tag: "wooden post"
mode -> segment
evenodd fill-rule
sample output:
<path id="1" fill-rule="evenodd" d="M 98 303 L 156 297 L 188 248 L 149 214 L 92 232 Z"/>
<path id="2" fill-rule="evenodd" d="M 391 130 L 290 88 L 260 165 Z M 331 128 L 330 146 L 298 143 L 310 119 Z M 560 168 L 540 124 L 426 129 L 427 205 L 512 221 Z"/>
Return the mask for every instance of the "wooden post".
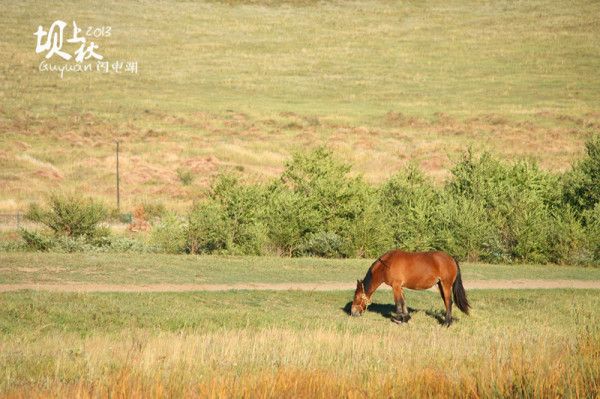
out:
<path id="1" fill-rule="evenodd" d="M 116 192 L 117 208 L 120 212 L 120 185 L 119 164 L 119 141 L 116 141 Z"/>

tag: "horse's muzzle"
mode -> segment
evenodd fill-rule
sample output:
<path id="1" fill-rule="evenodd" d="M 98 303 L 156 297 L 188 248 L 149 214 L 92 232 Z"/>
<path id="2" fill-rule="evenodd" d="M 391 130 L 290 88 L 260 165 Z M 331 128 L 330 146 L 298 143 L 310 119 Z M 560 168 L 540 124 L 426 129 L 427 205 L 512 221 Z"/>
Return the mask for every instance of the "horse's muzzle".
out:
<path id="1" fill-rule="evenodd" d="M 357 317 L 361 316 L 361 312 L 354 310 L 351 311 L 351 316 L 353 317 Z"/>

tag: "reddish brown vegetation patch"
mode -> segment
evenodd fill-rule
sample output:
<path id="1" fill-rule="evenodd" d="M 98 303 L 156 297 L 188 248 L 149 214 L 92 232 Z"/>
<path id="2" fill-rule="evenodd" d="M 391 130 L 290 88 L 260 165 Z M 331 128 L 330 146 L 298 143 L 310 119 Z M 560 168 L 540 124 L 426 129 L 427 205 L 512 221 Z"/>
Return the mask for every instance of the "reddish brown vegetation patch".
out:
<path id="1" fill-rule="evenodd" d="M 325 145 L 337 151 L 342 159 L 352 164 L 354 172 L 375 183 L 383 181 L 410 162 L 416 162 L 431 176 L 441 183 L 447 176 L 455 155 L 472 145 L 476 151 L 488 150 L 506 159 L 528 158 L 538 161 L 543 169 L 564 171 L 583 151 L 583 142 L 600 127 L 600 113 L 589 113 L 577 116 L 565 115 L 544 111 L 520 120 L 497 114 L 484 114 L 462 119 L 439 112 L 428 119 L 392 111 L 370 125 L 354 126 L 318 116 L 284 112 L 272 118 L 255 118 L 241 112 L 173 114 L 155 110 L 148 110 L 127 121 L 108 121 L 89 113 L 75 114 L 60 118 L 36 116 L 28 112 L 0 113 L 0 138 L 5 132 L 0 162 L 5 169 L 0 182 L 7 192 L 20 193 L 19 197 L 35 200 L 59 180 L 65 187 L 90 188 L 90 195 L 114 193 L 114 140 L 122 141 L 120 162 L 123 199 L 135 202 L 138 197 L 155 196 L 160 201 L 182 200 L 190 201 L 209 185 L 221 169 L 236 169 L 253 181 L 275 177 L 280 172 L 286 159 L 295 151 Z M 44 158 L 43 153 L 52 154 L 50 167 L 37 166 L 33 162 L 14 160 L 21 155 Z M 194 175 L 192 185 L 181 184 L 177 169 L 189 170 Z M 41 184 L 24 186 L 22 181 L 30 181 L 33 176 Z M 260 153 L 275 155 L 261 158 Z"/>

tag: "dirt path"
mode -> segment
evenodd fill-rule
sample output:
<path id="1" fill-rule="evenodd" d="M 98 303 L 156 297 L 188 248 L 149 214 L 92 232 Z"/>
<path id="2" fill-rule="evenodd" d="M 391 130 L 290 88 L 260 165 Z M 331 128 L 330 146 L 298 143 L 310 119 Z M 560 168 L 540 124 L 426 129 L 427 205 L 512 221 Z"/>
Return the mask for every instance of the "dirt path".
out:
<path id="1" fill-rule="evenodd" d="M 23 290 L 32 290 L 62 292 L 181 292 L 204 291 L 253 290 L 268 290 L 283 291 L 287 290 L 316 291 L 353 290 L 355 285 L 346 283 L 256 283 L 234 284 L 154 284 L 132 285 L 67 282 L 58 284 L 48 283 L 30 283 L 0 284 L 0 292 L 7 292 Z M 536 280 L 516 279 L 514 280 L 473 280 L 465 283 L 465 289 L 548 289 L 565 288 L 588 289 L 600 289 L 600 281 L 596 280 L 589 281 L 581 280 Z M 386 285 L 382 288 L 389 289 Z"/>

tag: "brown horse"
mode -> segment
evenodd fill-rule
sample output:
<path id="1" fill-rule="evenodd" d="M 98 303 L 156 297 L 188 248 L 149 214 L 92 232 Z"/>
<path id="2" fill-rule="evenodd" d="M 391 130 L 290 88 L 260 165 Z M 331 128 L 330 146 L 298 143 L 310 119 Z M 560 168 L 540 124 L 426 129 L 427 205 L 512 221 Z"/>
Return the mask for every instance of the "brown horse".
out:
<path id="1" fill-rule="evenodd" d="M 372 264 L 363 280 L 358 280 L 351 309 L 351 316 L 359 316 L 364 312 L 370 303 L 371 297 L 375 291 L 383 282 L 393 288 L 394 300 L 398 316 L 394 321 L 401 322 L 407 322 L 410 318 L 405 302 L 403 292 L 404 288 L 419 290 L 428 289 L 437 284 L 444 302 L 446 311 L 444 323 L 448 327 L 452 322 L 452 297 L 461 311 L 468 315 L 470 308 L 462 282 L 460 270 L 458 262 L 445 252 L 406 252 L 398 250 L 392 250 L 381 256 Z"/>

